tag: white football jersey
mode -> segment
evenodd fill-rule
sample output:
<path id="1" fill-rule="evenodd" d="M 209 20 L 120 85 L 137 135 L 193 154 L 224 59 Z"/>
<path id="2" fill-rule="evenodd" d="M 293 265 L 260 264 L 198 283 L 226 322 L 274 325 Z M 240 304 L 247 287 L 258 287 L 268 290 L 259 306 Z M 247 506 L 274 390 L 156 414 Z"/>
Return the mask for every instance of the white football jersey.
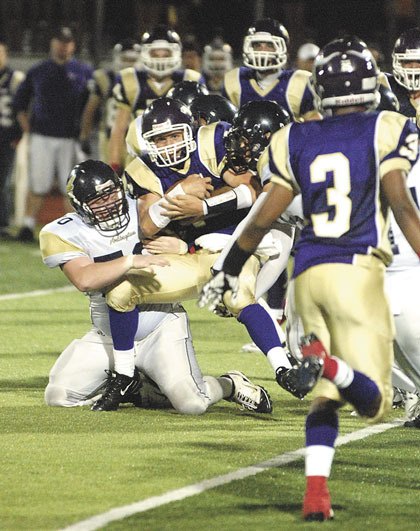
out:
<path id="1" fill-rule="evenodd" d="M 396 271 L 401 271 L 420 266 L 420 260 L 407 241 L 391 212 L 389 237 L 391 242 L 393 254 L 393 260 L 387 270 L 391 272 Z M 417 206 L 419 206 L 420 200 L 420 158 L 412 168 L 407 177 L 407 185 Z"/>
<path id="2" fill-rule="evenodd" d="M 69 213 L 43 227 L 39 235 L 41 251 L 43 261 L 48 267 L 52 268 L 62 265 L 75 258 L 85 256 L 97 262 L 107 261 L 131 254 L 139 241 L 138 230 L 138 217 L 136 200 L 128 197 L 130 221 L 125 230 L 116 236 L 109 236 L 86 224 L 75 212 Z M 96 291 L 85 294 L 90 298 L 90 309 L 92 323 L 106 334 L 110 335 L 108 311 L 105 298 L 102 292 Z M 172 305 L 162 305 L 147 305 L 147 308 L 157 311 L 147 312 L 148 318 L 146 334 L 154 329 L 167 312 L 172 310 Z"/>

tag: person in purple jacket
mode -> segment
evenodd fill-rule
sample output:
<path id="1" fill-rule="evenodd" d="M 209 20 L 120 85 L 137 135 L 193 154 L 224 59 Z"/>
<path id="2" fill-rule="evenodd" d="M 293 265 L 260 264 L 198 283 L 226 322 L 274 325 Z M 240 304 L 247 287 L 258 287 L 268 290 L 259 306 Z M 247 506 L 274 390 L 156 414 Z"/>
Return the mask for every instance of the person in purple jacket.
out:
<path id="1" fill-rule="evenodd" d="M 66 179 L 70 170 L 75 165 L 76 141 L 78 137 L 80 117 L 87 95 L 87 84 L 92 75 L 93 70 L 90 66 L 73 58 L 76 46 L 74 34 L 69 27 L 60 27 L 53 35 L 50 42 L 50 58 L 38 63 L 28 71 L 26 79 L 20 86 L 14 99 L 14 106 L 18 120 L 24 132 L 30 133 L 28 160 L 29 168 L 29 187 L 23 224 L 16 239 L 25 242 L 34 241 L 34 232 L 37 216 L 42 207 L 44 196 L 51 190 L 54 179 L 57 175 L 59 188 L 65 197 Z"/>

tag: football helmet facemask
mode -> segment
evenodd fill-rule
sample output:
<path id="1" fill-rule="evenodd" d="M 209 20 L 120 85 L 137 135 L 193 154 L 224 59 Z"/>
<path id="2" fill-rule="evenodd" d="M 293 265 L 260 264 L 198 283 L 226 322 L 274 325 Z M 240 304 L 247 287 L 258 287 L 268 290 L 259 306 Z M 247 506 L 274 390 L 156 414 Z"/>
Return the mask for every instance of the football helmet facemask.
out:
<path id="1" fill-rule="evenodd" d="M 173 86 L 168 92 L 166 96 L 173 99 L 180 100 L 188 106 L 190 106 L 192 102 L 197 96 L 205 94 L 209 94 L 207 87 L 201 83 L 193 81 L 181 81 Z"/>
<path id="2" fill-rule="evenodd" d="M 410 91 L 416 91 L 420 90 L 420 29 L 416 27 L 403 32 L 399 37 L 395 43 L 392 55 L 392 65 L 394 78 L 398 83 Z M 414 62 L 419 64 L 414 67 L 406 67 L 407 63 L 412 63 Z"/>
<path id="3" fill-rule="evenodd" d="M 289 34 L 285 27 L 275 19 L 265 18 L 256 22 L 254 26 L 250 27 L 243 43 L 243 59 L 244 65 L 256 71 L 279 70 L 284 67 L 287 61 L 287 53 L 289 42 Z M 264 50 L 258 49 L 260 45 L 265 45 Z"/>
<path id="4" fill-rule="evenodd" d="M 145 70 L 157 77 L 163 77 L 171 75 L 174 71 L 180 68 L 182 63 L 182 49 L 181 40 L 179 36 L 176 32 L 171 30 L 165 25 L 159 25 L 150 33 L 144 33 L 141 40 L 141 52 L 140 56 L 142 64 Z"/>
<path id="5" fill-rule="evenodd" d="M 194 120 L 194 124 L 197 128 L 201 125 L 205 125 L 220 121 L 231 123 L 238 109 L 226 98 L 217 94 L 210 94 L 208 95 L 201 95 L 196 97 L 191 104 L 190 109 Z"/>
<path id="6" fill-rule="evenodd" d="M 104 162 L 89 159 L 75 166 L 72 170 L 67 180 L 66 190 L 71 204 L 75 210 L 87 225 L 93 226 L 99 231 L 108 236 L 114 236 L 123 232 L 128 225 L 130 220 L 128 203 L 126 197 L 124 181 Z"/>
<path id="7" fill-rule="evenodd" d="M 212 42 L 204 47 L 202 62 L 202 69 L 204 73 L 210 76 L 223 76 L 225 73 L 233 68 L 232 47 L 223 41 L 220 37 L 216 37 Z"/>
<path id="8" fill-rule="evenodd" d="M 272 134 L 289 123 L 291 119 L 289 113 L 274 101 L 250 101 L 241 107 L 233 120 L 232 127 L 227 134 L 225 138 L 225 142 L 226 154 L 229 167 L 236 173 L 240 174 L 250 170 L 255 171 L 259 157 L 269 142 Z"/>
<path id="9" fill-rule="evenodd" d="M 352 36 L 333 40 L 320 51 L 314 63 L 311 81 L 311 87 L 314 93 L 317 106 L 321 112 L 338 107 L 362 105 L 370 109 L 374 108 L 378 105 L 380 98 L 378 90 L 379 84 L 379 71 L 371 53 L 362 40 Z"/>
<path id="10" fill-rule="evenodd" d="M 181 101 L 165 97 L 157 99 L 147 108 L 142 116 L 142 136 L 147 146 L 148 153 L 151 159 L 158 167 L 169 167 L 177 165 L 187 160 L 192 152 L 196 149 L 196 143 L 193 134 L 193 117 L 188 107 Z M 156 142 L 157 138 L 169 133 L 182 133 L 182 140 L 157 146 Z"/>
<path id="11" fill-rule="evenodd" d="M 141 62 L 140 61 L 140 57 L 141 47 L 139 43 L 133 39 L 125 39 L 115 45 L 113 49 L 113 66 L 115 71 L 117 72 L 127 67 L 139 67 Z"/>

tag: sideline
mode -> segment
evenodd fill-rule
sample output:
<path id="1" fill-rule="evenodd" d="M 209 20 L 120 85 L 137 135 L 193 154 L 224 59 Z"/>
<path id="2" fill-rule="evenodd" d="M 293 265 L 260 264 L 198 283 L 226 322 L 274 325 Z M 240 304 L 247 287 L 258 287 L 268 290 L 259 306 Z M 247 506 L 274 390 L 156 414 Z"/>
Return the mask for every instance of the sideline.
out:
<path id="1" fill-rule="evenodd" d="M 0 301 L 7 300 L 11 300 L 25 298 L 34 297 L 56 293 L 65 292 L 77 291 L 74 286 L 64 286 L 66 287 L 48 289 L 42 290 L 36 290 L 28 292 L 7 294 L 0 295 Z"/>
<path id="2" fill-rule="evenodd" d="M 147 511 L 166 504 L 196 495 L 213 488 L 238 480 L 253 476 L 268 469 L 285 465 L 304 457 L 305 447 L 300 449 L 282 454 L 271 459 L 224 475 L 219 476 L 156 496 L 127 505 L 115 508 L 64 528 L 60 531 L 94 531 L 102 528 L 111 522 L 121 520 L 129 516 Z M 404 422 L 401 418 L 389 423 L 384 423 L 367 427 L 337 438 L 336 447 L 360 440 L 376 434 L 382 433 L 392 428 L 400 426 Z"/>

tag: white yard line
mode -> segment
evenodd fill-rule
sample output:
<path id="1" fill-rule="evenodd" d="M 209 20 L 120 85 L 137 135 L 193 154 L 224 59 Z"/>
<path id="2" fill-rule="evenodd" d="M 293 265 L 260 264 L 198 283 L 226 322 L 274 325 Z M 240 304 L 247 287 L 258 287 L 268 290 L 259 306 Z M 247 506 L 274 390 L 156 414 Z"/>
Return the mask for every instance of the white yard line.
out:
<path id="1" fill-rule="evenodd" d="M 0 295 L 0 301 L 6 300 L 10 300 L 26 298 L 52 294 L 54 293 L 67 292 L 76 291 L 76 288 L 73 286 L 64 286 L 66 287 L 48 289 L 42 290 L 36 290 L 28 292 L 19 293 L 15 293 Z"/>
<path id="2" fill-rule="evenodd" d="M 134 514 L 141 513 L 172 502 L 182 500 L 219 486 L 255 475 L 268 469 L 285 465 L 298 460 L 304 457 L 305 449 L 301 448 L 294 451 L 285 453 L 268 460 L 249 467 L 244 468 L 191 485 L 127 505 L 115 508 L 87 519 L 65 528 L 61 531 L 93 531 L 102 528 L 111 522 L 121 520 Z M 391 423 L 385 423 L 371 426 L 337 438 L 336 446 L 340 446 L 378 434 L 401 425 L 404 420 L 396 420 Z"/>

